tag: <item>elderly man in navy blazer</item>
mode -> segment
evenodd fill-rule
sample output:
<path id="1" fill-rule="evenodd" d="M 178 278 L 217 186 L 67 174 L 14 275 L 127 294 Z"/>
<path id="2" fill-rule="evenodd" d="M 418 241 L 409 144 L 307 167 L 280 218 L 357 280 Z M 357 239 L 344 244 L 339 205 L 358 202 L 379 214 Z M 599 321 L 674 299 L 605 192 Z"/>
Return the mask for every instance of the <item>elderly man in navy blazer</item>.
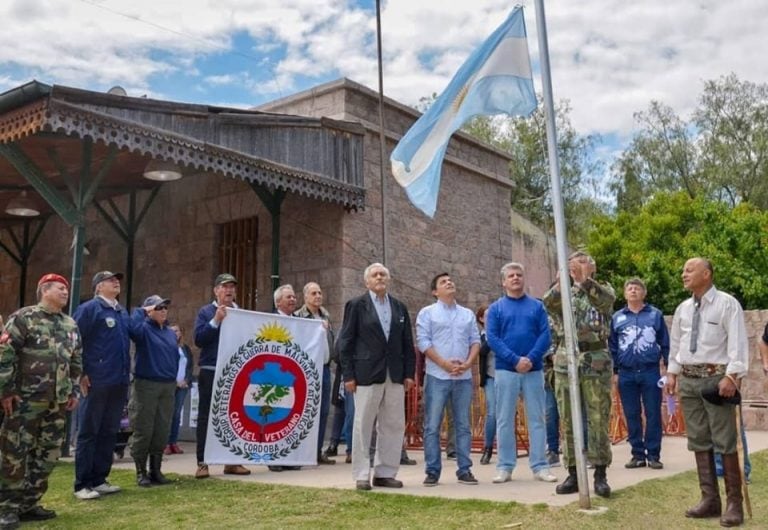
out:
<path id="1" fill-rule="evenodd" d="M 405 394 L 414 384 L 415 358 L 410 316 L 404 304 L 388 294 L 390 271 L 380 263 L 373 263 L 364 270 L 364 279 L 368 292 L 347 302 L 338 342 L 345 387 L 347 391 L 354 393 L 355 411 L 353 431 L 352 466 L 357 490 L 371 490 L 369 453 L 374 422 L 376 420 L 377 436 L 372 485 L 378 487 L 401 488 L 403 483 L 395 478 L 399 468 L 405 424 L 404 401 Z"/>

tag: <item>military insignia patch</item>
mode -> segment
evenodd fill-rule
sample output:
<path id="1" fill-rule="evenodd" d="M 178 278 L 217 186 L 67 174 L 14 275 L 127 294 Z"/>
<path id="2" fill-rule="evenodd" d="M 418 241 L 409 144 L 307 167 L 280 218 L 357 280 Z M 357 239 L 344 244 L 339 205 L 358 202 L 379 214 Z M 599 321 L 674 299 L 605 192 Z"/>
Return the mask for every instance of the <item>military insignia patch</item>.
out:
<path id="1" fill-rule="evenodd" d="M 115 318 L 109 317 L 105 319 L 105 322 L 108 328 L 112 328 L 115 326 L 116 322 Z"/>

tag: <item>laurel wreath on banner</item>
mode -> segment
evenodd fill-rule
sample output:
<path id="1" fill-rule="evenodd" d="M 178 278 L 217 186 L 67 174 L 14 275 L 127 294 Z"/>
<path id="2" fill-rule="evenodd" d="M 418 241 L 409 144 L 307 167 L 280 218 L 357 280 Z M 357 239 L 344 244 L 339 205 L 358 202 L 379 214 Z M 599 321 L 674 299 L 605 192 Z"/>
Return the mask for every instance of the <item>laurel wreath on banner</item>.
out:
<path id="1" fill-rule="evenodd" d="M 267 342 L 261 337 L 257 337 L 244 343 L 224 366 L 221 375 L 216 382 L 216 387 L 214 391 L 211 409 L 212 413 L 211 422 L 214 434 L 223 446 L 237 456 L 252 460 L 256 460 L 253 455 L 245 451 L 242 447 L 232 444 L 223 436 L 221 423 L 218 416 L 221 408 L 221 398 L 226 378 L 234 367 L 234 363 L 241 353 L 250 349 L 255 346 Z M 313 364 L 310 375 L 313 382 L 312 386 L 314 397 L 308 402 L 307 407 L 310 419 L 307 423 L 307 427 L 291 445 L 277 452 L 270 455 L 273 460 L 285 457 L 292 452 L 305 440 L 312 428 L 319 409 L 321 397 L 321 377 L 316 367 Z M 286 347 L 291 347 L 307 356 L 299 344 L 291 341 L 278 341 Z"/>

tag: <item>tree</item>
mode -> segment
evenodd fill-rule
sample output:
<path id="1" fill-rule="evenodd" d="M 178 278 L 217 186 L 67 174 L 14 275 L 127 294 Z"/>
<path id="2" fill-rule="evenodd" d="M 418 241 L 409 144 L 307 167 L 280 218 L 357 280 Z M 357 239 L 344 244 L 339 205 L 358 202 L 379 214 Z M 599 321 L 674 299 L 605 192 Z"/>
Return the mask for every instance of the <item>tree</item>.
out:
<path id="1" fill-rule="evenodd" d="M 732 207 L 742 202 L 748 202 L 762 209 L 768 209 L 768 85 L 741 81 L 733 74 L 706 83 L 690 120 L 681 119 L 672 108 L 654 100 L 647 111 L 636 113 L 635 118 L 641 128 L 628 147 L 613 166 L 611 188 L 616 195 L 618 210 L 635 211 L 660 191 L 682 191 L 692 198 L 702 197 L 724 202 Z"/>
<path id="2" fill-rule="evenodd" d="M 541 103 L 529 118 L 514 118 L 503 116 L 474 118 L 463 128 L 465 132 L 508 153 L 513 159 L 509 166 L 510 177 L 515 187 L 512 193 L 511 207 L 547 231 L 552 229 L 552 205 L 544 107 Z M 598 198 L 598 184 L 596 180 L 600 167 L 593 154 L 598 137 L 593 135 L 583 136 L 576 132 L 569 119 L 570 107 L 564 100 L 556 106 L 555 111 L 561 181 L 569 239 L 573 245 L 584 241 L 590 220 L 595 214 L 604 211 L 605 207 Z"/>
<path id="3" fill-rule="evenodd" d="M 672 313 L 679 302 L 689 295 L 683 289 L 680 275 L 684 262 L 691 257 L 702 256 L 711 259 L 715 269 L 715 282 L 719 289 L 732 293 L 746 309 L 768 308 L 768 254 L 765 250 L 768 245 L 768 213 L 744 202 L 733 208 L 723 202 L 700 197 L 692 198 L 685 192 L 658 192 L 645 204 L 634 212 L 622 211 L 615 215 L 598 215 L 589 236 L 588 251 L 597 260 L 599 276 L 612 284 L 620 295 L 624 281 L 636 275 L 644 280 L 648 289 L 648 300 L 667 314 Z"/>

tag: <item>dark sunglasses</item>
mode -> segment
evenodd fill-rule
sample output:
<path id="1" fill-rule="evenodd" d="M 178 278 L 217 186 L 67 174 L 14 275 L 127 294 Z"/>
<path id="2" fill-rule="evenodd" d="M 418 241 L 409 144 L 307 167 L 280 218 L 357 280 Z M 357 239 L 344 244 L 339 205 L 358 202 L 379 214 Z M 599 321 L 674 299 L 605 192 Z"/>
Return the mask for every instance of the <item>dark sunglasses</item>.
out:
<path id="1" fill-rule="evenodd" d="M 160 306 L 156 306 L 155 309 L 157 311 L 159 311 L 168 310 L 168 306 L 164 305 Z"/>

